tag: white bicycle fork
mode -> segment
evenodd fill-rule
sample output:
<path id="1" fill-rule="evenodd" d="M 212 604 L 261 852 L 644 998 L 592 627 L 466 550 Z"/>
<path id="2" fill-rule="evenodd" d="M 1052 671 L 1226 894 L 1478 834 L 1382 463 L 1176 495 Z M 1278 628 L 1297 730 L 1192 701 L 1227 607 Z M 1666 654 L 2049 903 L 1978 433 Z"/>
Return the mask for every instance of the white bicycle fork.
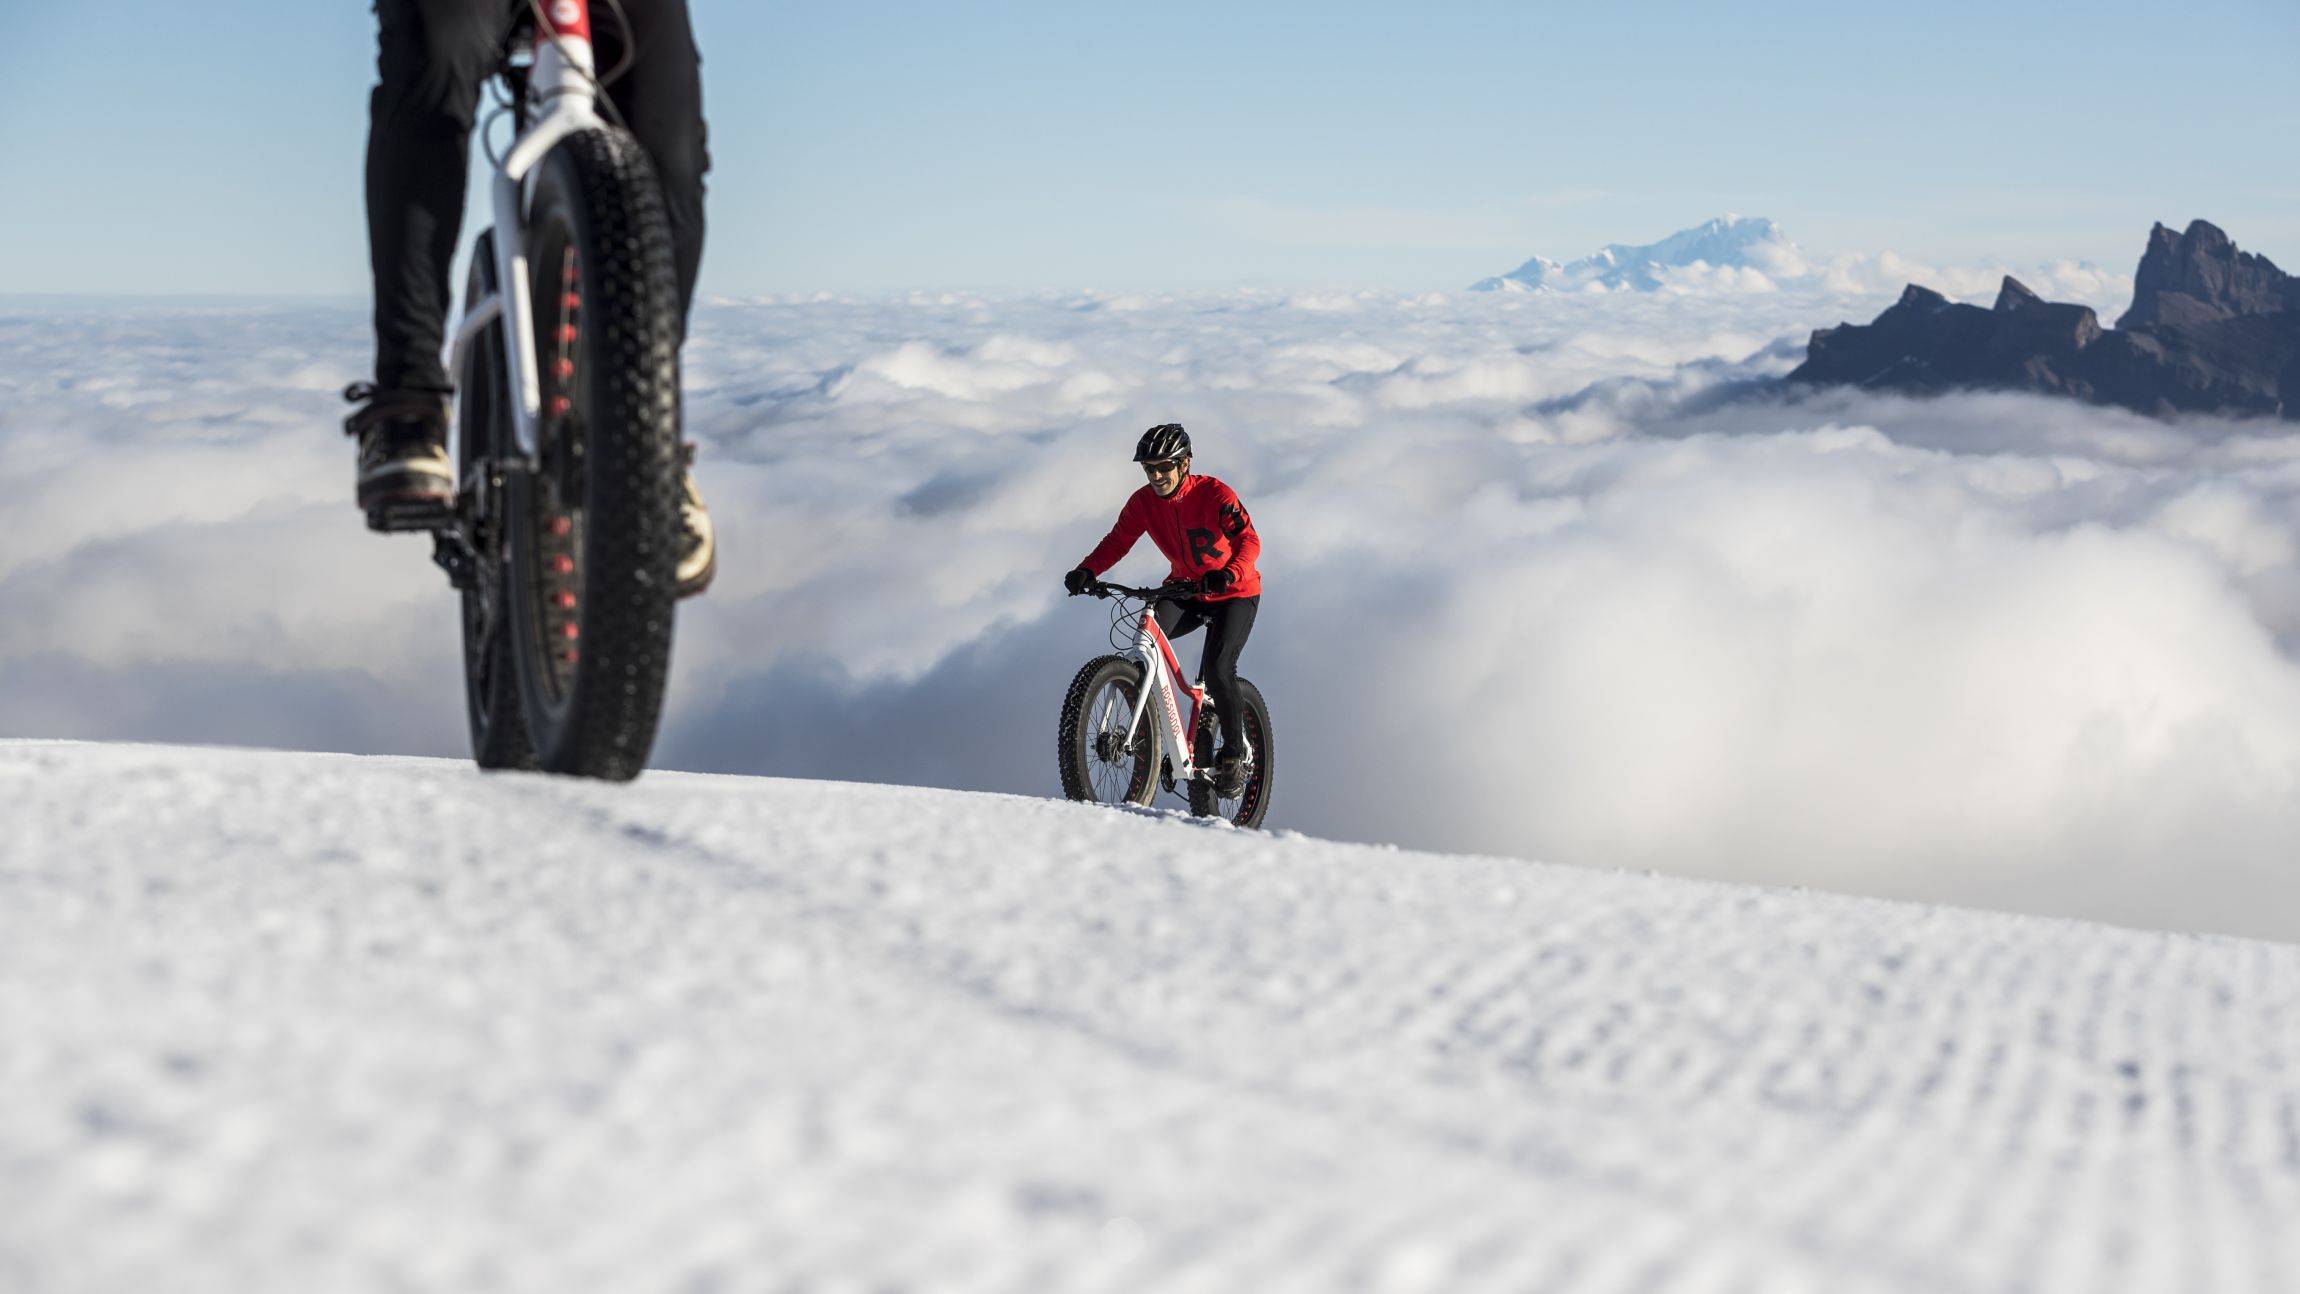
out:
<path id="1" fill-rule="evenodd" d="M 514 389 L 513 422 L 518 462 L 504 465 L 533 470 L 537 449 L 537 424 L 540 414 L 540 382 L 533 342 L 534 320 L 523 231 L 535 168 L 555 145 L 574 133 L 604 125 L 593 102 L 596 91 L 594 51 L 589 37 L 588 6 L 560 0 L 547 6 L 548 29 L 538 31 L 528 90 L 529 100 L 543 111 L 516 140 L 497 170 L 491 189 L 497 292 L 467 303 L 453 341 L 450 369 L 461 389 L 470 350 L 487 326 L 506 314 L 508 288 L 508 321 L 502 331 L 505 365 Z"/>

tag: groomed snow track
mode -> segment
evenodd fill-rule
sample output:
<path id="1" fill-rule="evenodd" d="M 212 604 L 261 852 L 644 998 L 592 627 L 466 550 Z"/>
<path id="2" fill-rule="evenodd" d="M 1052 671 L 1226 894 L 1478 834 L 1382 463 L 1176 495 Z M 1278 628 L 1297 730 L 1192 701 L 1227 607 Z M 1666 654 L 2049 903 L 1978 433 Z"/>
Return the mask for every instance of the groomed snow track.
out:
<path id="1" fill-rule="evenodd" d="M 627 788 L 479 772 L 445 761 L 6 741 L 0 771 L 0 1289 L 15 1291 L 1568 1291 L 1574 1294 L 1856 1294 L 1863 1291 L 2280 1294 L 2300 1288 L 2300 948 L 1269 836 L 1065 803 L 876 786 L 651 774 Z"/>

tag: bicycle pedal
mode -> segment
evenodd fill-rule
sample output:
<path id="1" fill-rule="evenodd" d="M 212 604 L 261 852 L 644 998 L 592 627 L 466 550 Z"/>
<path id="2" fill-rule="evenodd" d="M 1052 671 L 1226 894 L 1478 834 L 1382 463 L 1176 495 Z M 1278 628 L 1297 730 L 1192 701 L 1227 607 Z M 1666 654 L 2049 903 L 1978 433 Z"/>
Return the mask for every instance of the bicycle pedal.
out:
<path id="1" fill-rule="evenodd" d="M 457 521 L 454 500 L 432 497 L 411 497 L 381 500 L 366 511 L 368 528 L 379 533 L 433 532 L 453 529 Z"/>
<path id="2" fill-rule="evenodd" d="M 433 530 L 434 547 L 433 560 L 446 574 L 452 587 L 460 591 L 467 591 L 478 587 L 477 567 L 479 558 L 466 538 L 460 531 L 452 529 Z"/>

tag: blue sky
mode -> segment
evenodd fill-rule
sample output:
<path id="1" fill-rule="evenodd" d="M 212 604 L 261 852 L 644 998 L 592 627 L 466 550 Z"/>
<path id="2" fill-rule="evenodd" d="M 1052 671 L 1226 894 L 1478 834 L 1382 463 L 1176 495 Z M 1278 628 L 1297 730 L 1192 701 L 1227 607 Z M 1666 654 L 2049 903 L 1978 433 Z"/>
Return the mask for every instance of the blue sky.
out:
<path id="1" fill-rule="evenodd" d="M 1645 242 L 1724 211 L 1771 216 L 1810 251 L 1892 251 L 1933 262 L 2091 258 L 2128 272 L 2151 222 L 2207 217 L 2288 267 L 2300 262 L 2300 191 L 2289 144 L 2300 132 L 2300 10 L 2282 0 L 2199 0 L 2181 13 L 2132 3 L 1679 5 L 1392 4 L 930 5 L 868 0 L 764 4 L 695 0 L 715 161 L 703 292 L 717 294 L 1037 286 L 1184 289 L 1247 283 L 1453 289 L 1538 253 L 1571 258 L 1607 241 Z M 266 0 L 198 7 L 125 0 L 103 5 L 13 5 L 0 70 L 0 292 L 365 294 L 360 168 L 374 36 L 366 6 Z"/>

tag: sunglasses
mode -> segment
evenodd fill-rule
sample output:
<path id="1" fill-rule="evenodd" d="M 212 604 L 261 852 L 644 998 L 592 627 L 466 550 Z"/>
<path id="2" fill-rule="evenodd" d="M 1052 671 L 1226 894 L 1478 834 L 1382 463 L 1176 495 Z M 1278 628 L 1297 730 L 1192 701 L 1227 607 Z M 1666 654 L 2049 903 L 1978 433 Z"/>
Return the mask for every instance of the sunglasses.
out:
<path id="1" fill-rule="evenodd" d="M 1143 462 L 1142 467 L 1147 475 L 1161 475 L 1181 470 L 1184 460 L 1176 459 L 1171 460 Z"/>

